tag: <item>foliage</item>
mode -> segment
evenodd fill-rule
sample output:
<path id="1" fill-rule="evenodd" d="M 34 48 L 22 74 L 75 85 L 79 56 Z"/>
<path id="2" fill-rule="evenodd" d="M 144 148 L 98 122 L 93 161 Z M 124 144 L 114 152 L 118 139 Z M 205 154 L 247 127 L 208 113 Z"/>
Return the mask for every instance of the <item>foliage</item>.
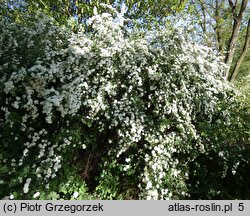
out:
<path id="1" fill-rule="evenodd" d="M 62 26 L 70 26 L 73 31 L 77 31 L 80 25 L 84 25 L 86 31 L 90 30 L 88 25 L 86 23 L 89 18 L 93 15 L 93 9 L 96 7 L 99 13 L 109 12 L 110 14 L 113 10 L 112 7 L 116 8 L 116 10 L 124 12 L 124 16 L 130 20 L 127 24 L 130 26 L 140 26 L 148 29 L 158 25 L 164 18 L 170 14 L 178 13 L 183 10 L 187 0 L 163 0 L 157 1 L 157 5 L 154 1 L 142 0 L 138 1 L 138 0 L 89 0 L 42 0 L 37 1 L 29 0 L 4 0 L 0 5 L 0 10 L 2 17 L 23 22 L 23 13 L 35 14 L 39 10 L 48 16 L 52 17 Z M 104 4 L 113 5 L 110 7 L 105 7 Z M 134 22 L 135 19 L 139 22 Z"/>
<path id="2" fill-rule="evenodd" d="M 250 118 L 250 109 L 249 104 L 246 104 L 244 99 L 243 102 L 240 94 L 238 99 L 240 102 L 234 104 L 230 109 L 231 116 L 230 117 L 234 123 L 227 127 L 224 127 L 222 122 L 217 117 L 215 125 L 213 121 L 211 126 L 201 125 L 206 132 L 206 142 L 212 145 L 215 143 L 227 143 L 226 145 L 222 145 L 218 148 L 200 155 L 190 164 L 190 177 L 188 181 L 190 185 L 191 199 L 249 199 L 250 188 L 246 185 L 249 185 L 250 154 L 249 153 L 249 136 L 250 126 L 249 122 Z"/>
<path id="3" fill-rule="evenodd" d="M 124 25 L 123 18 L 114 18 L 108 13 L 94 15 L 88 22 L 93 31 L 86 34 L 82 32 L 75 34 L 55 25 L 52 20 L 41 14 L 28 18 L 29 26 L 3 20 L 0 24 L 0 119 L 1 143 L 0 158 L 1 162 L 0 181 L 5 187 L 0 192 L 0 197 L 11 196 L 17 199 L 30 199 L 39 195 L 41 199 L 99 198 L 104 199 L 182 199 L 190 196 L 188 181 L 195 171 L 190 169 L 193 162 L 195 170 L 202 171 L 195 163 L 203 154 L 206 158 L 210 153 L 226 155 L 222 158 L 223 168 L 216 175 L 224 175 L 225 167 L 229 166 L 226 162 L 233 157 L 236 162 L 240 154 L 231 154 L 226 147 L 237 142 L 239 132 L 233 115 L 237 102 L 233 88 L 221 79 L 225 66 L 211 49 L 197 44 L 185 36 L 185 32 L 162 30 L 148 32 L 145 37 L 132 32 L 128 33 Z M 239 127 L 243 119 L 238 118 Z"/>

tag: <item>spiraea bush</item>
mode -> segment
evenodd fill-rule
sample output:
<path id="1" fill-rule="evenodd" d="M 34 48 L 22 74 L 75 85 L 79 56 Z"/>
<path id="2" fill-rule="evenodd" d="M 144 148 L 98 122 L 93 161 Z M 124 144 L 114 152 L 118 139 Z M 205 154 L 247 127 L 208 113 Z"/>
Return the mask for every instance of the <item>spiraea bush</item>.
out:
<path id="1" fill-rule="evenodd" d="M 231 155 L 226 146 L 236 142 L 237 136 L 228 136 L 235 119 L 231 114 L 237 103 L 233 89 L 221 77 L 225 66 L 211 49 L 197 44 L 186 37 L 184 32 L 163 30 L 148 32 L 143 36 L 126 28 L 122 17 L 105 14 L 96 14 L 87 23 L 93 29 L 87 33 L 80 31 L 76 34 L 57 26 L 54 21 L 39 13 L 36 17 L 28 17 L 25 24 L 10 23 L 2 20 L 0 26 L 0 146 L 0 182 L 1 186 L 0 197 L 8 196 L 15 199 L 86 199 L 90 198 L 113 199 L 181 199 L 190 197 L 190 180 L 189 176 L 200 170 L 196 162 L 202 157 L 210 157 L 212 153 L 222 157 L 222 170 L 215 175 L 223 175 L 228 167 L 227 162 Z"/>

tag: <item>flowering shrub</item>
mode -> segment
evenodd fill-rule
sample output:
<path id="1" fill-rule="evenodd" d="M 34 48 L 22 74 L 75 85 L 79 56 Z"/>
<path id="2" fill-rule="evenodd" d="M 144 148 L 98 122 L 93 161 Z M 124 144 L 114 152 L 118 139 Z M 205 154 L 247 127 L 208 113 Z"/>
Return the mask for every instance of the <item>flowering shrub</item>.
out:
<path id="1" fill-rule="evenodd" d="M 88 20 L 93 32 L 86 34 L 81 32 L 74 34 L 56 26 L 53 21 L 38 13 L 38 18 L 29 18 L 30 22 L 25 26 L 1 21 L 0 26 L 0 96 L 0 135 L 1 145 L 0 158 L 1 162 L 0 175 L 0 184 L 5 186 L 0 193 L 0 197 L 11 195 L 18 199 L 43 198 L 86 198 L 88 188 L 97 198 L 112 199 L 116 198 L 165 199 L 178 199 L 188 197 L 189 164 L 201 155 L 205 155 L 212 151 L 219 152 L 228 141 L 220 140 L 216 143 L 211 142 L 206 129 L 211 133 L 213 126 L 226 127 L 231 126 L 230 108 L 234 102 L 234 93 L 231 87 L 222 80 L 221 76 L 225 67 L 218 57 L 208 48 L 191 42 L 181 31 L 171 31 L 163 30 L 147 33 L 145 37 L 129 32 L 124 28 L 122 18 L 114 18 L 109 14 L 96 15 Z"/>

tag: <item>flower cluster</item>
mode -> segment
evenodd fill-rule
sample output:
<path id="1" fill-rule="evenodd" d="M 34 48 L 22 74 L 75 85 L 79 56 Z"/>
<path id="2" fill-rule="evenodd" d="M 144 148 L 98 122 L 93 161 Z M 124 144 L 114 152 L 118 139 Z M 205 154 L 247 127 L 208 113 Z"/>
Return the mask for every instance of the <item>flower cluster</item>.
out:
<path id="1" fill-rule="evenodd" d="M 71 155 L 75 155 L 81 149 L 105 152 L 101 160 L 103 171 L 100 176 L 100 186 L 110 169 L 110 165 L 123 168 L 112 174 L 120 177 L 128 174 L 137 175 L 138 181 L 133 183 L 138 187 L 140 199 L 170 199 L 187 195 L 185 182 L 188 178 L 187 166 L 198 154 L 210 149 L 198 128 L 200 121 L 213 122 L 221 101 L 228 103 L 233 94 L 231 88 L 221 78 L 225 67 L 219 58 L 208 48 L 188 41 L 183 32 L 163 30 L 149 32 L 144 36 L 126 32 L 126 28 L 108 13 L 94 15 L 87 23 L 94 29 L 87 34 L 81 32 L 74 34 L 56 26 L 53 22 L 42 15 L 30 25 L 22 26 L 20 24 L 0 22 L 0 56 L 0 91 L 1 96 L 0 107 L 0 125 L 2 150 L 0 157 L 9 168 L 8 177 L 0 176 L 5 181 L 12 179 L 14 185 L 23 184 L 23 194 L 29 193 L 29 187 L 36 183 L 49 183 L 64 166 Z M 225 108 L 219 116 L 227 125 L 231 123 Z M 22 176 L 17 183 L 13 180 L 19 171 Z M 39 192 L 34 191 L 29 194 L 35 197 L 39 196 Z M 74 192 L 73 197 L 77 197 L 78 193 Z M 12 161 L 14 155 L 16 161 Z"/>

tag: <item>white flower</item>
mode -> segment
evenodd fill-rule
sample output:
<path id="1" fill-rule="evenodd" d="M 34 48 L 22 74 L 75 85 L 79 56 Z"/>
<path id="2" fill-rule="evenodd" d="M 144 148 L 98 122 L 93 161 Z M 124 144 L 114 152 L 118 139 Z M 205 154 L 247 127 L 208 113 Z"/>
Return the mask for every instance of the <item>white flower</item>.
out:
<path id="1" fill-rule="evenodd" d="M 9 81 L 5 83 L 5 88 L 4 89 L 5 93 L 10 93 L 8 92 L 14 88 L 14 84 L 13 81 Z"/>
<path id="2" fill-rule="evenodd" d="M 175 169 L 173 172 L 173 176 L 176 177 L 178 176 L 179 172 L 179 171 Z"/>
<path id="3" fill-rule="evenodd" d="M 101 56 L 104 57 L 109 57 L 111 54 L 110 50 L 108 50 L 104 48 L 105 49 L 101 49 Z"/>
<path id="4" fill-rule="evenodd" d="M 40 192 L 36 192 L 33 196 L 33 198 L 36 198 L 40 196 Z"/>
<path id="5" fill-rule="evenodd" d="M 157 190 L 153 190 L 151 193 L 151 197 L 154 199 L 157 199 L 158 197 L 158 191 Z"/>
<path id="6" fill-rule="evenodd" d="M 94 15 L 96 16 L 98 14 L 97 9 L 98 8 L 94 7 L 93 12 Z"/>
<path id="7" fill-rule="evenodd" d="M 24 183 L 23 191 L 25 194 L 28 193 L 29 189 L 30 181 L 31 183 L 31 178 L 27 178 L 26 181 L 25 185 Z"/>
<path id="8" fill-rule="evenodd" d="M 147 183 L 146 190 L 147 190 L 151 188 L 152 188 L 152 184 L 149 180 Z"/>
<path id="9" fill-rule="evenodd" d="M 74 192 L 73 197 L 76 198 L 78 197 L 79 193 L 78 192 Z"/>
<path id="10" fill-rule="evenodd" d="M 23 152 L 23 156 L 27 156 L 27 154 L 29 150 L 26 148 Z"/>
<path id="11" fill-rule="evenodd" d="M 221 151 L 217 154 L 221 157 L 225 156 L 224 155 L 222 151 Z"/>
<path id="12" fill-rule="evenodd" d="M 130 158 L 126 158 L 125 160 L 128 164 L 131 160 Z"/>
<path id="13" fill-rule="evenodd" d="M 17 109 L 19 108 L 19 103 L 20 102 L 16 101 L 13 103 L 13 107 Z"/>

